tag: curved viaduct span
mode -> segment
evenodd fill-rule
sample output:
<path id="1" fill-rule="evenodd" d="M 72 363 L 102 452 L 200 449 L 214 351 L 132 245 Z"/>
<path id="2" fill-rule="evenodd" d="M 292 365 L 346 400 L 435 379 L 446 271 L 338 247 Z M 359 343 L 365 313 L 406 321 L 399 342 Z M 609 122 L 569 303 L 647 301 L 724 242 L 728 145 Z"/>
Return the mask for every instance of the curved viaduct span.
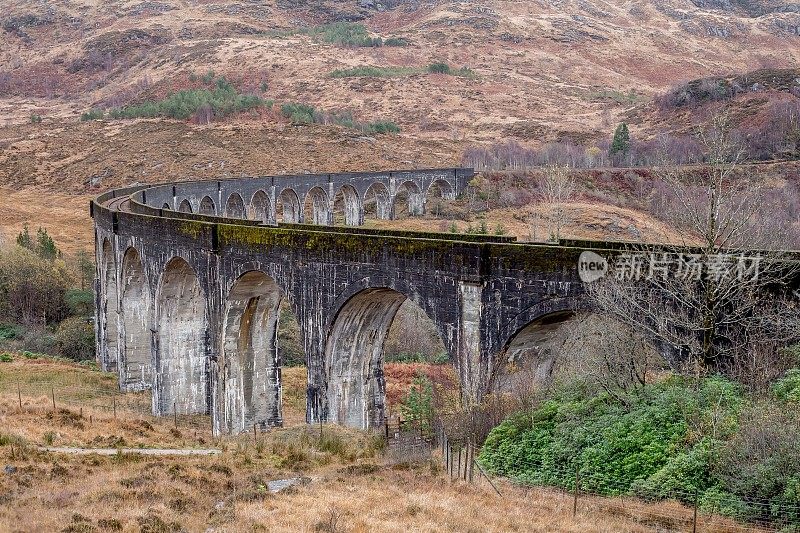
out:
<path id="1" fill-rule="evenodd" d="M 378 218 L 393 218 L 395 200 L 402 189 L 408 190 L 409 214 L 423 214 L 427 192 L 432 188 L 453 199 L 474 175 L 471 169 L 438 170 L 289 176 L 186 182 L 113 190 L 96 198 L 90 205 L 95 227 L 98 284 L 96 293 L 98 356 L 102 369 L 118 372 L 122 390 L 152 389 L 154 415 L 211 413 L 215 431 L 236 433 L 256 425 L 263 427 L 282 424 L 280 362 L 276 345 L 279 302 L 285 298 L 297 317 L 308 367 L 307 422 L 323 420 L 364 428 L 382 425 L 385 409 L 382 356 L 385 337 L 399 306 L 409 297 L 431 318 L 459 375 L 464 398 L 474 402 L 487 391 L 500 359 L 535 343 L 543 326 L 581 306 L 582 289 L 576 263 L 587 242 L 555 246 L 517 243 L 508 237 L 372 230 L 362 229 L 366 194 L 373 189 Z M 343 198 L 345 226 L 332 226 L 335 197 Z M 314 224 L 302 224 L 305 200 L 309 201 Z M 604 250 L 600 242 L 587 247 Z"/>

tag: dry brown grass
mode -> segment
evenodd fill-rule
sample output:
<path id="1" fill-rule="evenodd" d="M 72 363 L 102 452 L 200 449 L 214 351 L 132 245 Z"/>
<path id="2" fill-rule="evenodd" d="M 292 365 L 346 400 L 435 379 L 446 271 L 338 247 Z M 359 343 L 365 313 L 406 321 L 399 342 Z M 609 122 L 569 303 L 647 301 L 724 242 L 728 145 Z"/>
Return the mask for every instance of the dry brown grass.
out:
<path id="1" fill-rule="evenodd" d="M 503 496 L 498 496 L 483 478 L 472 484 L 448 481 L 437 459 L 392 465 L 383 459 L 381 439 L 371 434 L 335 426 L 308 426 L 301 423 L 259 434 L 212 439 L 207 431 L 182 428 L 175 432 L 170 418 L 146 419 L 127 409 L 121 396 L 117 419 L 99 414 L 90 425 L 75 407 L 53 410 L 47 397 L 25 398 L 21 410 L 8 387 L 19 379 L 22 383 L 40 382 L 43 376 L 60 376 L 61 382 L 78 383 L 83 380 L 90 390 L 109 388 L 108 376 L 73 365 L 43 360 L 20 360 L 0 366 L 4 381 L 0 381 L 0 463 L 17 469 L 12 472 L 0 472 L 0 532 L 201 531 L 317 531 L 356 532 L 379 531 L 557 531 L 685 531 L 689 526 L 692 511 L 676 503 L 643 504 L 633 500 L 581 497 L 577 517 L 572 516 L 572 495 L 544 489 L 527 489 L 499 481 Z M 218 447 L 223 453 L 210 457 L 149 457 L 121 454 L 114 456 L 76 456 L 39 452 L 35 446 L 46 444 L 48 432 L 53 436 L 52 444 L 97 447 L 136 446 L 157 447 Z M 299 476 L 310 482 L 278 494 L 266 491 L 267 481 Z M 283 369 L 290 395 L 305 389 L 305 370 Z M 731 523 L 717 519 L 702 522 L 702 531 L 733 531 Z M 287 408 L 299 420 L 299 404 Z M 86 396 L 87 405 L 98 399 Z"/>

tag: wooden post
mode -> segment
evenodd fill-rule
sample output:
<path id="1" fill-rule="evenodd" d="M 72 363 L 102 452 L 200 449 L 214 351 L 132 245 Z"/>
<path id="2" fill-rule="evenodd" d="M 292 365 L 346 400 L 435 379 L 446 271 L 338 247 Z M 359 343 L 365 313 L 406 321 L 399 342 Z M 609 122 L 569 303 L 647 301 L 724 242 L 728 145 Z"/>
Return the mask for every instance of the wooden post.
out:
<path id="1" fill-rule="evenodd" d="M 474 454 L 475 451 L 474 444 L 470 439 L 470 447 L 471 453 L 470 451 L 469 472 L 469 482 L 472 483 L 474 476 L 474 465 L 475 461 Z"/>
<path id="2" fill-rule="evenodd" d="M 17 382 L 18 395 L 19 407 L 21 410 L 22 408 L 21 391 L 19 382 Z"/>
<path id="3" fill-rule="evenodd" d="M 579 490 L 579 484 L 580 480 L 579 475 L 579 465 L 576 465 L 575 478 L 574 498 L 573 505 L 573 519 L 576 515 L 577 511 L 577 505 Z"/>
<path id="4" fill-rule="evenodd" d="M 696 488 L 695 493 L 694 501 L 693 518 L 693 524 L 692 533 L 696 533 L 697 531 L 697 527 L 698 505 L 698 492 Z"/>
<path id="5" fill-rule="evenodd" d="M 174 400 L 173 404 L 174 424 L 176 430 L 178 427 L 178 421 L 177 414 L 176 403 Z"/>
<path id="6" fill-rule="evenodd" d="M 112 397 L 113 411 L 113 416 L 115 420 L 117 418 L 116 405 L 116 395 L 115 393 Z"/>
<path id="7" fill-rule="evenodd" d="M 79 418 L 82 419 L 83 419 L 83 409 L 84 408 L 80 407 L 79 414 Z"/>
<path id="8" fill-rule="evenodd" d="M 53 409 L 55 412 L 56 408 L 54 393 L 54 388 L 51 387 L 51 394 Z"/>
<path id="9" fill-rule="evenodd" d="M 475 465 L 477 466 L 479 471 L 487 480 L 498 495 L 502 496 L 501 492 L 499 490 L 488 475 L 477 461 L 475 461 Z"/>
<path id="10" fill-rule="evenodd" d="M 462 455 L 462 448 L 459 448 L 458 453 L 458 459 L 457 474 L 457 478 L 460 479 L 461 475 Z"/>
<path id="11" fill-rule="evenodd" d="M 254 445 L 257 445 L 257 426 L 254 422 L 253 429 L 254 441 Z"/>
<path id="12" fill-rule="evenodd" d="M 90 427 L 93 423 L 93 415 L 90 414 L 89 419 L 89 421 Z"/>

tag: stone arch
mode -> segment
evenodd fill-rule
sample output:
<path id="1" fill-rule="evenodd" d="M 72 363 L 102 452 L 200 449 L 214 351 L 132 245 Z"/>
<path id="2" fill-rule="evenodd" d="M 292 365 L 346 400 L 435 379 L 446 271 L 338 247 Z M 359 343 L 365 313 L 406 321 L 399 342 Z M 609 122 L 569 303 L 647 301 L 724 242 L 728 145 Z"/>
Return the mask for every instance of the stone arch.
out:
<path id="1" fill-rule="evenodd" d="M 329 225 L 331 214 L 329 198 L 325 190 L 320 187 L 313 187 L 308 192 L 305 198 L 304 207 L 304 221 L 312 223 L 316 225 Z"/>
<path id="2" fill-rule="evenodd" d="M 233 192 L 228 198 L 226 202 L 224 215 L 225 217 L 242 219 L 245 218 L 245 205 L 240 193 Z"/>
<path id="3" fill-rule="evenodd" d="M 199 206 L 198 213 L 202 215 L 216 216 L 216 208 L 215 204 L 213 200 L 210 196 L 206 196 L 202 198 Z"/>
<path id="4" fill-rule="evenodd" d="M 451 183 L 447 179 L 440 178 L 433 181 L 425 192 L 427 196 L 440 197 L 446 200 L 455 200 L 455 189 Z"/>
<path id="5" fill-rule="evenodd" d="M 223 382 L 223 426 L 229 433 L 238 433 L 252 428 L 254 424 L 262 428 L 282 425 L 280 398 L 280 363 L 277 352 L 277 332 L 278 310 L 281 300 L 282 292 L 273 279 L 260 271 L 248 271 L 235 281 L 226 298 L 223 331 L 221 378 Z"/>
<path id="6" fill-rule="evenodd" d="M 196 273 L 184 259 L 176 257 L 168 262 L 162 275 L 157 298 L 157 326 L 158 334 L 156 366 L 157 372 L 154 410 L 158 413 L 198 414 L 208 412 L 209 374 L 207 365 L 208 321 L 205 296 Z"/>
<path id="7" fill-rule="evenodd" d="M 388 188 L 381 182 L 375 181 L 366 191 L 364 197 L 364 205 L 365 219 L 368 214 L 373 216 L 378 219 L 384 220 L 388 220 L 392 218 L 392 199 Z"/>
<path id="8" fill-rule="evenodd" d="M 178 211 L 184 213 L 189 213 L 191 214 L 193 212 L 191 204 L 188 199 L 183 199 L 181 203 L 179 205 Z"/>
<path id="9" fill-rule="evenodd" d="M 169 210 L 171 210 L 171 208 L 170 204 L 165 202 L 162 206 L 162 209 Z"/>
<path id="10" fill-rule="evenodd" d="M 363 224 L 363 208 L 360 196 L 355 188 L 351 185 L 345 183 L 337 192 L 333 204 L 333 224 L 343 224 L 349 226 L 359 226 Z"/>
<path id="11" fill-rule="evenodd" d="M 392 200 L 396 217 L 398 214 L 398 199 L 401 204 L 405 201 L 407 208 L 407 214 L 410 216 L 422 216 L 425 212 L 425 193 L 414 181 L 408 180 L 399 185 Z"/>
<path id="12" fill-rule="evenodd" d="M 105 348 L 100 354 L 100 367 L 106 371 L 116 371 L 118 367 L 119 355 L 119 326 L 118 319 L 119 305 L 116 262 L 112 246 L 108 239 L 104 239 L 102 249 L 103 265 L 102 269 L 103 293 L 103 338 L 105 342 Z"/>
<path id="13" fill-rule="evenodd" d="M 510 392 L 523 389 L 531 384 L 543 387 L 548 383 L 554 367 L 559 349 L 559 329 L 577 315 L 575 310 L 567 309 L 556 311 L 540 316 L 523 326 L 507 341 L 497 361 L 496 369 L 491 379 L 490 388 L 497 391 Z"/>
<path id="14" fill-rule="evenodd" d="M 380 427 L 386 415 L 385 396 L 385 381 L 383 371 L 383 352 L 386 336 L 397 312 L 407 297 L 399 291 L 387 287 L 366 288 L 351 297 L 342 305 L 329 328 L 325 346 L 324 371 L 327 417 L 329 421 L 363 429 Z"/>
<path id="15" fill-rule="evenodd" d="M 263 189 L 255 192 L 251 199 L 249 207 L 249 218 L 260 221 L 264 223 L 268 223 L 274 220 L 274 213 L 272 213 L 272 201 L 268 194 Z"/>
<path id="16" fill-rule="evenodd" d="M 280 221 L 287 223 L 297 223 L 301 222 L 302 210 L 298 195 L 294 189 L 290 188 L 284 188 L 277 197 L 276 208 L 276 217 L 280 216 Z"/>
<path id="17" fill-rule="evenodd" d="M 121 274 L 122 295 L 120 320 L 123 330 L 123 343 L 120 355 L 120 382 L 123 390 L 143 390 L 152 388 L 153 371 L 152 373 L 151 327 L 150 312 L 151 307 L 149 287 L 140 254 L 135 248 L 131 247 L 126 252 L 123 258 Z"/>

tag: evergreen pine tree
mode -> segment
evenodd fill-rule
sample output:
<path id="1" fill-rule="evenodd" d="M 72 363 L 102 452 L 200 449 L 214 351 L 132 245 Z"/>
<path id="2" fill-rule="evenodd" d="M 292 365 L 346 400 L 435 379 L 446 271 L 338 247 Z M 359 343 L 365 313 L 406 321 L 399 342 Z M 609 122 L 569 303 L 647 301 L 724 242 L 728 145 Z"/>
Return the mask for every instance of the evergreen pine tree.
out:
<path id="1" fill-rule="evenodd" d="M 17 236 L 16 243 L 20 246 L 32 250 L 34 248 L 32 239 L 29 230 L 27 223 L 26 225 L 25 223 L 23 231 Z"/>
<path id="2" fill-rule="evenodd" d="M 37 231 L 36 253 L 41 257 L 48 260 L 53 260 L 60 255 L 60 253 L 52 239 L 47 232 L 47 230 L 40 227 Z"/>
<path id="3" fill-rule="evenodd" d="M 630 135 L 627 123 L 621 123 L 616 129 L 613 138 L 609 153 L 610 156 L 614 156 L 620 154 L 623 156 L 627 156 L 630 148 Z"/>

